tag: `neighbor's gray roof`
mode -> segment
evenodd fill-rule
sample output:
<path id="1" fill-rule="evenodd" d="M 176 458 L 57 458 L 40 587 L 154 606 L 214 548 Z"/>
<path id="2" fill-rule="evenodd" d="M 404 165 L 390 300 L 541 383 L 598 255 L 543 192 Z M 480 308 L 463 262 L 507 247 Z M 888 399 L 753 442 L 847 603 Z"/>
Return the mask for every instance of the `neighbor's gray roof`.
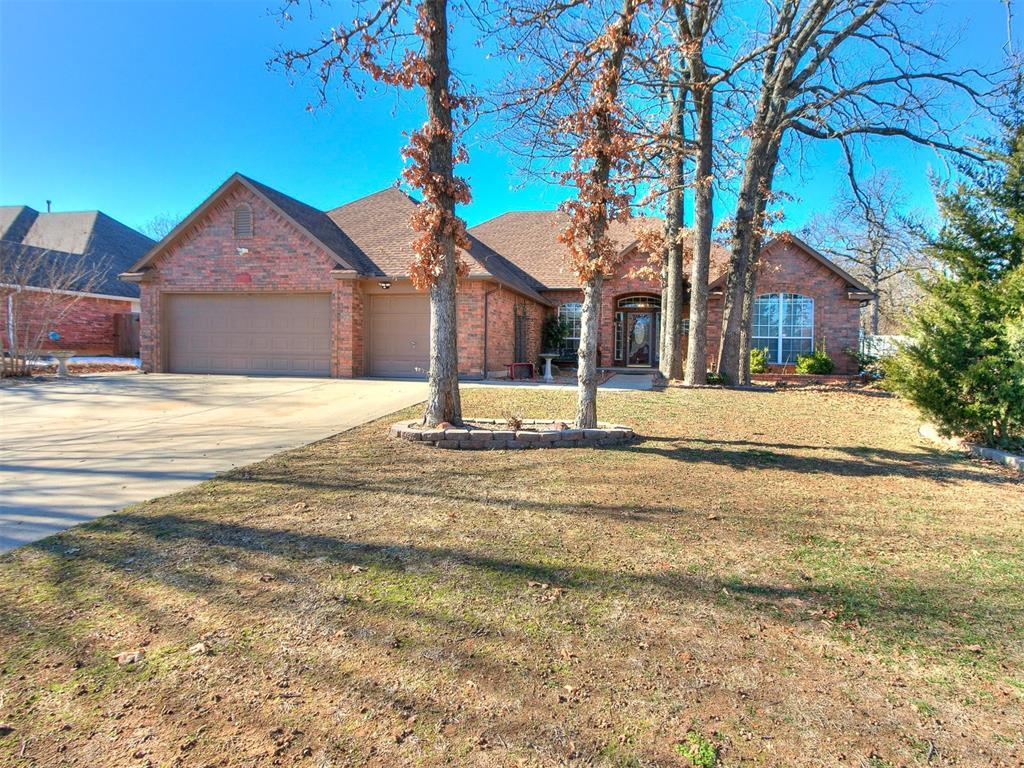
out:
<path id="1" fill-rule="evenodd" d="M 19 261 L 24 265 L 18 268 L 17 283 L 32 287 L 77 291 L 133 299 L 138 295 L 137 287 L 117 279 L 117 271 L 111 270 L 107 261 L 101 257 L 32 246 L 7 240 L 0 240 L 0 283 L 7 279 L 5 273 Z M 27 275 L 21 271 L 33 267 L 37 274 Z M 62 270 L 70 262 L 66 272 Z M 52 275 L 58 275 L 55 281 Z"/>
<path id="2" fill-rule="evenodd" d="M 88 260 L 101 275 L 90 292 L 135 298 L 139 295 L 138 286 L 119 280 L 117 276 L 154 245 L 154 240 L 99 211 L 41 213 L 27 206 L 9 206 L 0 208 L 0 239 L 9 243 L 54 252 L 56 258 L 78 257 Z M 8 248 L 4 251 L 8 256 L 13 252 Z"/>
<path id="3" fill-rule="evenodd" d="M 29 230 L 38 215 L 38 211 L 27 206 L 0 206 L 0 240 L 7 240 L 20 243 Z"/>

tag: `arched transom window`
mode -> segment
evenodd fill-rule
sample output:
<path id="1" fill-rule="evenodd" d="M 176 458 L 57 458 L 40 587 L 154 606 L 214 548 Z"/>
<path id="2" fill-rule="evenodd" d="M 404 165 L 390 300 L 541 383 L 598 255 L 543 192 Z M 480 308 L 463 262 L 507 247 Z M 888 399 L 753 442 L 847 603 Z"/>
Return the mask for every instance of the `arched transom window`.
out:
<path id="1" fill-rule="evenodd" d="M 619 309 L 628 309 L 649 310 L 660 309 L 661 303 L 660 297 L 649 296 L 645 295 L 636 295 L 623 297 L 617 300 L 617 305 Z"/>
<path id="2" fill-rule="evenodd" d="M 251 207 L 246 203 L 242 203 L 235 207 L 233 219 L 234 236 L 237 238 L 249 238 L 253 236 L 253 212 Z"/>
<path id="3" fill-rule="evenodd" d="M 774 293 L 757 296 L 754 306 L 752 348 L 767 349 L 767 362 L 775 364 L 794 364 L 798 356 L 813 351 L 813 339 L 814 303 L 811 297 L 788 293 Z"/>
<path id="4" fill-rule="evenodd" d="M 558 309 L 558 316 L 566 328 L 566 336 L 561 351 L 562 357 L 573 357 L 577 356 L 580 340 L 581 320 L 582 304 L 578 302 L 571 302 L 560 305 Z"/>

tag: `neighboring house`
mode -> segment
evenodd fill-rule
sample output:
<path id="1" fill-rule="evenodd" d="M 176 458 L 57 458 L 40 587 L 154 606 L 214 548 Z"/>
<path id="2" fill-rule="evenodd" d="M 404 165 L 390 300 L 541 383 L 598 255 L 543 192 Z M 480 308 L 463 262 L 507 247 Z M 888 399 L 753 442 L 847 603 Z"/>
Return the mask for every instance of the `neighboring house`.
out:
<path id="1" fill-rule="evenodd" d="M 41 213 L 27 206 L 0 206 L 0 260 L 9 265 L 18 259 L 36 264 L 53 265 L 39 270 L 38 278 L 20 276 L 16 291 L 10 282 L 0 286 L 4 306 L 0 312 L 0 333 L 8 336 L 13 332 L 22 336 L 40 336 L 44 339 L 43 350 L 70 349 L 82 354 L 136 354 L 132 340 L 137 337 L 138 287 L 119 279 L 118 275 L 154 246 L 154 241 L 99 211 Z M 59 298 L 55 294 L 50 272 L 68 274 L 81 272 L 82 284 L 60 280 Z M 58 341 L 48 339 L 48 331 L 55 331 L 60 337 Z M 66 306 L 55 311 L 55 300 Z M 8 327 L 16 316 L 18 328 Z M 55 324 L 54 328 L 42 328 L 42 324 Z"/>
<path id="2" fill-rule="evenodd" d="M 408 222 L 417 202 L 393 187 L 328 211 L 318 210 L 242 175 L 234 174 L 163 240 L 120 276 L 141 286 L 142 366 L 153 372 L 281 374 L 336 376 L 415 376 L 427 373 L 429 345 L 429 294 L 415 291 L 407 275 L 415 236 Z M 580 292 L 569 270 L 564 248 L 557 241 L 563 214 L 548 212 L 507 214 L 470 230 L 470 250 L 460 254 L 471 268 L 458 287 L 459 371 L 465 376 L 502 375 L 508 362 L 538 360 L 542 319 L 556 311 L 577 330 Z M 798 240 L 778 240 L 764 249 L 758 337 L 785 359 L 823 339 L 841 371 L 856 369 L 839 350 L 856 344 L 859 303 L 866 288 Z M 657 364 L 657 329 L 660 317 L 660 287 L 647 266 L 648 257 L 636 251 L 634 225 L 616 225 L 612 233 L 623 249 L 623 262 L 606 285 L 601 321 L 601 364 L 649 367 Z M 721 301 L 719 283 L 725 254 L 717 250 L 710 344 L 716 346 Z M 801 322 L 790 321 L 796 311 Z"/>

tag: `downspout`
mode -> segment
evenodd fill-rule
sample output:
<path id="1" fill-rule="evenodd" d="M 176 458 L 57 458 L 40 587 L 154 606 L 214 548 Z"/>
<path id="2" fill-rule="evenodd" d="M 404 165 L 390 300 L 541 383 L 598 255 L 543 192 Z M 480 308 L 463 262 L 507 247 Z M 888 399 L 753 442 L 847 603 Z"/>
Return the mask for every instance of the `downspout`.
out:
<path id="1" fill-rule="evenodd" d="M 7 309 L 6 316 L 7 330 L 8 334 L 9 348 L 13 354 L 15 346 L 14 313 L 14 291 L 10 291 L 7 296 Z"/>
<path id="2" fill-rule="evenodd" d="M 483 338 L 483 373 L 482 377 L 485 381 L 488 376 L 488 337 L 489 315 L 489 296 L 493 293 L 497 292 L 500 288 L 496 288 L 484 292 L 484 315 Z"/>

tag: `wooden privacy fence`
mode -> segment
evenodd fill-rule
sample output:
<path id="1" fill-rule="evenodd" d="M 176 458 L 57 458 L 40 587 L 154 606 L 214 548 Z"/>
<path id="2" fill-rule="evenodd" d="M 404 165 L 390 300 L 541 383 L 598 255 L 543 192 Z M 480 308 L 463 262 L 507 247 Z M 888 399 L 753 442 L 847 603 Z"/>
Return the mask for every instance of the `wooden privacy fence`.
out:
<path id="1" fill-rule="evenodd" d="M 140 319 L 138 313 L 118 313 L 113 316 L 114 324 L 114 355 L 122 357 L 138 357 L 140 352 Z"/>

